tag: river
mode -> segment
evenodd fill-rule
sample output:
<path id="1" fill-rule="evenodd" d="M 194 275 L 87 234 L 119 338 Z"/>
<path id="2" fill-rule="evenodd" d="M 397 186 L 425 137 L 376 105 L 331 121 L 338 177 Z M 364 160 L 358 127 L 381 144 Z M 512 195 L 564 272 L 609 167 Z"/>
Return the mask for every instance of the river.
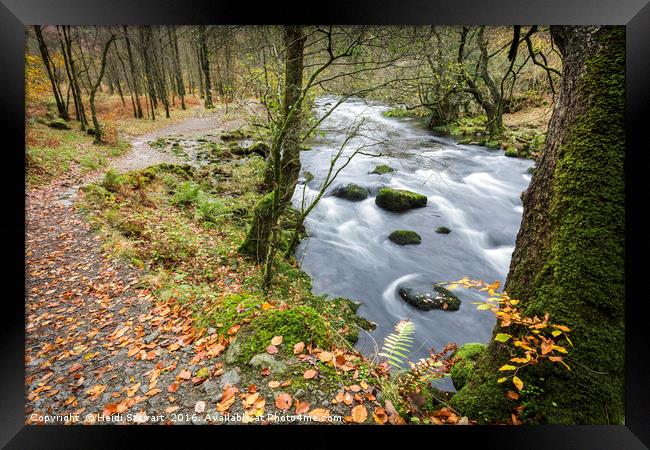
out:
<path id="1" fill-rule="evenodd" d="M 311 150 L 301 152 L 301 167 L 315 176 L 312 181 L 299 183 L 292 202 L 299 208 L 304 194 L 307 201 L 315 196 L 327 173 L 332 156 L 336 154 L 354 124 L 363 122 L 361 134 L 350 141 L 338 163 L 357 150 L 363 148 L 340 173 L 330 189 L 353 182 L 367 188 L 371 196 L 357 203 L 326 194 L 309 215 L 305 224 L 309 237 L 302 241 L 295 252 L 301 266 L 313 281 L 313 292 L 318 295 L 340 296 L 363 302 L 358 313 L 377 324 L 377 328 L 369 333 L 361 333 L 356 347 L 364 354 L 372 354 L 399 320 L 409 318 L 415 323 L 415 344 L 410 360 L 427 356 L 430 348 L 440 349 L 447 343 L 488 342 L 496 319 L 490 311 L 477 311 L 474 302 L 484 298 L 477 293 L 460 289 L 453 292 L 463 301 L 460 310 L 452 312 L 439 310 L 421 311 L 404 302 L 397 293 L 398 286 L 426 287 L 436 282 L 457 280 L 465 276 L 490 281 L 505 279 L 523 211 L 519 194 L 528 186 L 531 176 L 527 170 L 535 164 L 531 160 L 505 157 L 503 151 L 468 145 L 459 145 L 451 138 L 436 136 L 414 118 L 386 118 L 382 113 L 392 106 L 380 102 L 351 99 L 341 104 L 321 125 L 321 133 L 311 143 Z M 383 186 L 414 191 L 428 196 L 428 206 L 400 213 L 384 210 L 375 205 L 375 192 Z M 386 238 L 395 229 L 415 230 L 423 239 L 420 245 L 397 246 Z M 332 106 L 337 98 L 321 96 L 315 103 L 315 115 L 319 117 Z M 371 174 L 373 168 L 382 163 L 397 170 L 383 175 Z M 434 231 L 441 226 L 451 228 L 451 234 L 441 234 Z"/>

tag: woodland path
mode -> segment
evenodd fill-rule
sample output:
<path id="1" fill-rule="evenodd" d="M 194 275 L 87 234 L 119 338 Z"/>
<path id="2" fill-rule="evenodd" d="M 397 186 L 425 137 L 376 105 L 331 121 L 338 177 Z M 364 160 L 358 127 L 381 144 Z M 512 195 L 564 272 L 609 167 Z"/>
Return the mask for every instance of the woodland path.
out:
<path id="1" fill-rule="evenodd" d="M 32 415 L 79 415 L 78 422 L 95 422 L 86 415 L 117 412 L 156 415 L 188 414 L 186 423 L 201 423 L 203 419 L 192 418 L 196 403 L 202 400 L 213 407 L 221 391 L 218 382 L 208 381 L 195 385 L 190 375 L 205 367 L 213 374 L 220 370 L 211 354 L 218 353 L 215 336 L 195 337 L 190 312 L 177 306 L 158 303 L 148 289 L 138 284 L 143 272 L 125 262 L 111 258 L 102 250 L 100 238 L 83 219 L 73 204 L 78 188 L 101 177 L 106 169 L 81 176 L 72 169 L 64 178 L 56 180 L 46 187 L 27 191 L 26 196 L 26 351 L 25 357 L 26 423 L 33 423 Z M 129 153 L 111 161 L 109 166 L 121 172 L 140 169 L 162 162 L 175 162 L 174 157 L 151 148 L 146 143 L 159 137 L 178 134 L 194 136 L 215 131 L 238 128 L 242 124 L 217 112 L 192 118 L 135 138 Z"/>

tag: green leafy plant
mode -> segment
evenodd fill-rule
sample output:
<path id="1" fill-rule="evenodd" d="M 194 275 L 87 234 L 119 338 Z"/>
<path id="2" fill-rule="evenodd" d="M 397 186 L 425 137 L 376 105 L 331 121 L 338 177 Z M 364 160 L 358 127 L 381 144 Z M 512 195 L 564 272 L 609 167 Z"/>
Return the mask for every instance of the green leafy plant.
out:
<path id="1" fill-rule="evenodd" d="M 413 337 L 415 330 L 415 326 L 411 321 L 403 320 L 396 324 L 394 333 L 389 334 L 385 339 L 382 351 L 378 355 L 386 358 L 390 366 L 398 372 L 402 370 L 407 360 L 409 350 L 414 341 Z"/>

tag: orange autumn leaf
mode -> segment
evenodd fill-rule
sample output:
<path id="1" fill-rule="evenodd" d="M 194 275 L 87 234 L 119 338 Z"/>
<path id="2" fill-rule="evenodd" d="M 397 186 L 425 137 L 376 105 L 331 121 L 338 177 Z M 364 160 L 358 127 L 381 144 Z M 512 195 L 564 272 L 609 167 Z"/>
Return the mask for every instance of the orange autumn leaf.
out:
<path id="1" fill-rule="evenodd" d="M 282 384 L 278 381 L 271 380 L 273 381 L 269 381 L 268 386 L 273 389 L 274 389 L 280 386 Z"/>
<path id="2" fill-rule="evenodd" d="M 167 391 L 171 393 L 175 393 L 178 389 L 179 387 L 179 383 L 175 382 L 173 382 L 167 387 Z"/>
<path id="3" fill-rule="evenodd" d="M 292 399 L 290 395 L 286 393 L 281 393 L 277 395 L 275 399 L 275 403 L 276 407 L 280 409 L 285 411 L 289 409 L 290 408 L 292 403 Z"/>
<path id="4" fill-rule="evenodd" d="M 380 407 L 376 407 L 373 413 L 373 418 L 376 423 L 382 425 L 388 422 L 388 415 L 384 409 Z"/>
<path id="5" fill-rule="evenodd" d="M 305 371 L 303 375 L 304 379 L 312 379 L 317 375 L 317 371 L 313 369 L 309 369 Z"/>
<path id="6" fill-rule="evenodd" d="M 308 413 L 308 416 L 312 418 L 312 420 L 319 422 L 323 422 L 329 420 L 331 414 L 329 410 L 321 408 L 317 408 L 312 410 Z"/>
<path id="7" fill-rule="evenodd" d="M 234 402 L 235 400 L 235 396 L 238 391 L 238 389 L 227 384 L 224 388 L 221 400 L 217 404 L 217 411 L 221 413 L 228 411 Z"/>
<path id="8" fill-rule="evenodd" d="M 294 402 L 295 410 L 296 414 L 302 414 L 306 413 L 309 409 L 310 405 L 308 402 L 303 402 L 296 399 Z"/>
<path id="9" fill-rule="evenodd" d="M 241 325 L 239 324 L 235 324 L 228 329 L 227 332 L 228 335 L 233 335 L 237 333 L 241 327 Z"/>
<path id="10" fill-rule="evenodd" d="M 86 393 L 90 396 L 94 396 L 98 395 L 102 393 L 106 390 L 107 385 L 95 385 L 86 391 Z"/>
<path id="11" fill-rule="evenodd" d="M 365 422 L 368 416 L 368 414 L 366 408 L 362 405 L 358 405 L 354 407 L 353 407 L 351 412 L 352 418 L 355 423 L 361 423 Z"/>
<path id="12" fill-rule="evenodd" d="M 512 382 L 513 380 L 513 383 L 519 391 L 521 391 L 524 385 L 522 380 L 516 376 L 514 376 Z"/>
<path id="13" fill-rule="evenodd" d="M 271 345 L 276 346 L 280 345 L 283 341 L 283 337 L 281 336 L 274 336 L 271 341 Z"/>
<path id="14" fill-rule="evenodd" d="M 293 353 L 295 354 L 299 354 L 303 352 L 304 350 L 305 345 L 304 342 L 300 342 L 296 344 L 295 344 L 293 348 Z"/>
<path id="15" fill-rule="evenodd" d="M 178 374 L 177 378 L 180 379 L 185 380 L 189 380 L 191 377 L 191 371 L 186 369 L 187 370 L 183 370 Z"/>

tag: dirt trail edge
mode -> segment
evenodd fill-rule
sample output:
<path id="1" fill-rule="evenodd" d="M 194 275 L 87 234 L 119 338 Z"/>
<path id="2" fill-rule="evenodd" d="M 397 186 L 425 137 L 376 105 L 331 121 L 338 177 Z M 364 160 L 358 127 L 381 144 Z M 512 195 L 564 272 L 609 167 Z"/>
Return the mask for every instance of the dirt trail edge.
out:
<path id="1" fill-rule="evenodd" d="M 155 422 L 152 417 L 164 415 L 165 422 L 205 424 L 204 415 L 197 415 L 195 411 L 197 401 L 205 401 L 209 405 L 204 413 L 212 413 L 227 378 L 226 374 L 215 381 L 198 381 L 194 374 L 204 367 L 214 374 L 216 357 L 220 350 L 212 335 L 197 339 L 192 334 L 191 317 L 184 312 L 156 303 L 150 292 L 138 284 L 142 272 L 124 262 L 110 258 L 102 249 L 99 238 L 74 208 L 73 203 L 78 188 L 100 177 L 104 170 L 81 177 L 70 174 L 47 187 L 27 192 L 26 223 L 26 344 L 25 365 L 26 423 L 103 423 L 114 413 L 125 422 Z M 129 153 L 112 161 L 110 166 L 121 172 L 138 169 L 162 162 L 175 162 L 174 157 L 151 149 L 146 143 L 159 137 L 175 134 L 194 135 L 239 127 L 238 121 L 221 119 L 217 113 L 201 117 L 195 117 L 136 138 Z"/>

